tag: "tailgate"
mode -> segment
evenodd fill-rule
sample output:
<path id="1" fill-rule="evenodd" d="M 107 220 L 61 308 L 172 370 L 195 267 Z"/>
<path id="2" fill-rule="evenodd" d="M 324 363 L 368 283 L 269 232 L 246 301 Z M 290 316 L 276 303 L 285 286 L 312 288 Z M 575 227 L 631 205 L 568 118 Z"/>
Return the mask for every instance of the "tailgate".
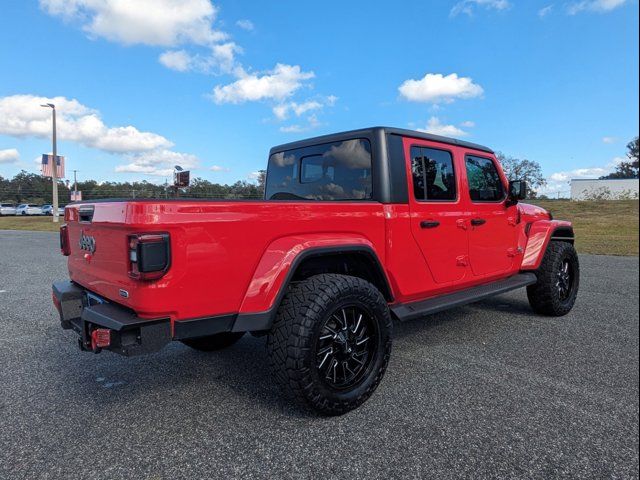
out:
<path id="1" fill-rule="evenodd" d="M 71 280 L 96 293 L 113 301 L 123 301 L 125 297 L 121 290 L 127 292 L 136 285 L 129 275 L 128 248 L 127 250 L 128 236 L 131 231 L 126 225 L 127 209 L 127 202 L 98 202 L 94 204 L 81 204 L 68 206 L 66 210 L 66 222 L 69 234 L 70 253 L 68 265 Z"/>

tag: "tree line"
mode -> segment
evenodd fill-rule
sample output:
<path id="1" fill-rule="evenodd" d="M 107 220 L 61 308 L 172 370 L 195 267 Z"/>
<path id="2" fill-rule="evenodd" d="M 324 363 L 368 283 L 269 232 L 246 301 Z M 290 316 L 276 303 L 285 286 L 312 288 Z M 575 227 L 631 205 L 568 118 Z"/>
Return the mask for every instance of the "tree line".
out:
<path id="1" fill-rule="evenodd" d="M 223 199 L 258 199 L 263 197 L 265 172 L 261 171 L 258 176 L 256 183 L 245 181 L 238 181 L 230 185 L 216 183 L 197 177 L 192 180 L 190 186 L 177 192 L 171 185 L 157 184 L 145 181 L 137 182 L 98 182 L 94 180 L 78 181 L 77 190 L 81 191 L 83 200 L 92 200 L 108 198 L 171 198 L 182 195 L 192 198 Z M 51 179 L 35 173 L 29 173 L 23 170 L 10 179 L 0 176 L 0 202 L 18 204 L 23 203 L 46 204 L 52 201 L 52 183 Z M 73 184 L 58 180 L 58 200 L 61 205 L 70 203 Z"/>

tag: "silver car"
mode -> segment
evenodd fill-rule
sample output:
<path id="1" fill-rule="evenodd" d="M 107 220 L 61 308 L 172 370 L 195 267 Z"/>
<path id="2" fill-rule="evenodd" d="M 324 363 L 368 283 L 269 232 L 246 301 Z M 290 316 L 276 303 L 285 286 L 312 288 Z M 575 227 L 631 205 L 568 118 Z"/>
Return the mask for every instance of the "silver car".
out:
<path id="1" fill-rule="evenodd" d="M 16 211 L 16 215 L 43 215 L 42 209 L 39 205 L 35 204 L 22 204 L 17 207 Z"/>
<path id="2" fill-rule="evenodd" d="M 0 216 L 12 215 L 16 215 L 16 208 L 14 204 L 8 203 L 0 203 Z"/>
<path id="3" fill-rule="evenodd" d="M 48 216 L 52 216 L 54 211 L 53 206 L 49 204 L 46 204 L 41 207 L 42 208 L 42 212 L 43 214 Z M 65 208 L 64 206 L 59 206 L 58 211 L 59 216 L 64 216 Z"/>

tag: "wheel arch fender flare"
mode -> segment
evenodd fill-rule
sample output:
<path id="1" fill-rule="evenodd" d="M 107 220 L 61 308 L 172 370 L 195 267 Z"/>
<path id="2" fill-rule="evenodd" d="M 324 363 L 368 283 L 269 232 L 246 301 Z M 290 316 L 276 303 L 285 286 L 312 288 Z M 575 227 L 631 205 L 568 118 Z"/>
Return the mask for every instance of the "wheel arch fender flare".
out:
<path id="1" fill-rule="evenodd" d="M 306 261 L 321 257 L 360 256 L 367 259 L 376 278 L 373 282 L 389 302 L 393 297 L 392 290 L 381 260 L 372 242 L 362 236 L 338 234 L 334 235 L 315 234 L 313 235 L 282 237 L 272 242 L 264 252 L 249 283 L 234 326 L 235 331 L 245 330 L 250 331 L 269 329 L 279 305 L 286 292 L 289 285 L 301 267 Z"/>
<path id="2" fill-rule="evenodd" d="M 532 223 L 528 230 L 528 237 L 521 265 L 521 270 L 535 270 L 539 268 L 550 241 L 565 241 L 573 244 L 575 240 L 574 230 L 571 222 L 558 220 L 539 220 Z"/>

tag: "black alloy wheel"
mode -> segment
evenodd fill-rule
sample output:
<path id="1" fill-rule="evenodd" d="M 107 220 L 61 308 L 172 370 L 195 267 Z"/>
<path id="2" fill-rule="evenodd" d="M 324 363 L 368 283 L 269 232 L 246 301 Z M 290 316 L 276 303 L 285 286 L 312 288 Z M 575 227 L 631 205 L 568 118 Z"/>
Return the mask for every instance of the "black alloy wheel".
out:
<path id="1" fill-rule="evenodd" d="M 375 356 L 378 332 L 372 315 L 359 305 L 345 305 L 333 312 L 324 322 L 320 330 L 320 334 L 316 343 L 316 366 L 319 376 L 328 386 L 339 390 L 350 388 L 359 383 L 368 371 Z"/>

